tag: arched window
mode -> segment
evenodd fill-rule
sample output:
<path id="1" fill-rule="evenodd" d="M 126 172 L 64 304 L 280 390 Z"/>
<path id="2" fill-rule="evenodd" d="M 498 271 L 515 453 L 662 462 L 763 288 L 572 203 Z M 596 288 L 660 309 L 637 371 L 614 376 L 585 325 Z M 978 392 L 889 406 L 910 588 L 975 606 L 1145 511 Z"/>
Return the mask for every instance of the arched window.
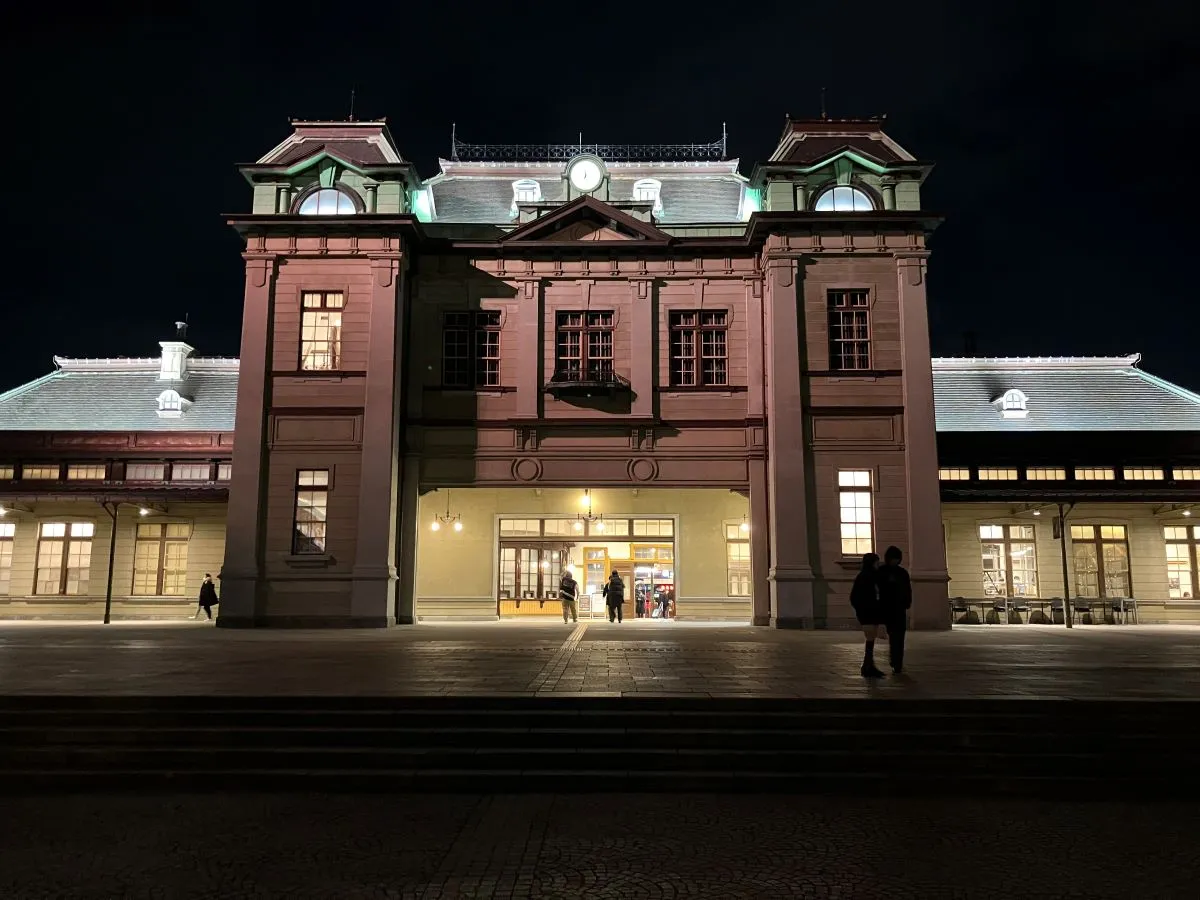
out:
<path id="1" fill-rule="evenodd" d="M 1008 389 L 997 402 L 1003 418 L 1025 418 L 1028 414 L 1028 397 L 1018 389 Z"/>
<path id="2" fill-rule="evenodd" d="M 534 179 L 520 179 L 513 182 L 513 203 L 536 203 L 541 201 L 542 197 L 539 182 Z"/>
<path id="3" fill-rule="evenodd" d="M 177 418 L 181 417 L 186 408 L 191 405 L 191 401 L 181 396 L 179 392 L 169 389 L 161 392 L 157 399 L 158 408 L 157 413 L 160 418 Z"/>
<path id="4" fill-rule="evenodd" d="M 344 191 L 332 188 L 324 188 L 313 192 L 306 196 L 301 203 L 297 212 L 302 215 L 348 215 L 355 214 L 358 210 L 354 200 Z"/>
<path id="5" fill-rule="evenodd" d="M 633 188 L 633 195 L 632 199 L 636 202 L 649 202 L 654 204 L 653 208 L 654 212 L 662 212 L 661 191 L 661 182 L 656 179 L 647 178 L 635 181 Z"/>
<path id="6" fill-rule="evenodd" d="M 827 189 L 819 194 L 814 205 L 814 210 L 819 212 L 872 211 L 875 207 L 871 199 L 863 190 L 847 185 L 837 185 Z"/>

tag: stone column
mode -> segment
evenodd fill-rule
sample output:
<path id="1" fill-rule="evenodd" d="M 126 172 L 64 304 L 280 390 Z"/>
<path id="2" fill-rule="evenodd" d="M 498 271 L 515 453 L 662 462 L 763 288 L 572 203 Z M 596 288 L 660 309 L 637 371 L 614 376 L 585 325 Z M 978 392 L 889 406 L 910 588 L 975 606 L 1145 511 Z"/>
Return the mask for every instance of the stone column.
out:
<path id="1" fill-rule="evenodd" d="M 264 615 L 266 588 L 263 569 L 266 504 L 265 500 L 269 461 L 267 450 L 267 412 L 270 407 L 270 369 L 273 346 L 273 308 L 277 261 L 273 254 L 248 252 L 242 255 L 246 261 L 246 279 L 235 426 L 235 438 L 227 514 L 225 556 L 220 575 L 221 602 L 216 625 L 223 627 L 251 627 Z"/>
<path id="2" fill-rule="evenodd" d="M 806 454 L 800 372 L 806 355 L 802 351 L 803 290 L 799 283 L 797 259 L 768 259 L 768 387 L 767 396 L 769 537 L 771 610 L 772 622 L 776 627 L 814 627 L 813 574 L 810 558 L 806 482 Z"/>
<path id="3" fill-rule="evenodd" d="M 807 179 L 799 178 L 795 182 L 796 209 L 799 211 L 807 211 L 809 206 L 809 196 Z"/>
<path id="4" fill-rule="evenodd" d="M 769 485 L 766 459 L 751 459 L 749 463 L 750 497 L 750 554 L 752 585 L 752 624 L 762 626 L 771 625 L 770 535 Z"/>
<path id="5" fill-rule="evenodd" d="M 398 625 L 416 624 L 415 597 L 415 586 L 417 555 L 420 458 L 416 454 L 408 453 L 403 460 L 397 520 L 399 557 L 397 565 L 398 571 L 398 585 L 395 610 L 395 620 Z"/>
<path id="6" fill-rule="evenodd" d="M 908 509 L 908 547 L 903 548 L 913 587 L 912 628 L 943 629 L 950 627 L 948 604 L 948 582 L 940 501 L 931 356 L 926 299 L 926 250 L 897 255 L 903 383 L 905 457 Z"/>
<path id="7" fill-rule="evenodd" d="M 540 415 L 543 384 L 542 375 L 544 348 L 542 344 L 542 319 L 544 315 L 544 308 L 541 282 L 537 279 L 518 280 L 520 297 L 517 309 L 516 338 L 518 369 L 516 406 L 515 415 L 520 418 L 536 418 Z"/>
<path id="8" fill-rule="evenodd" d="M 366 212 L 373 213 L 377 213 L 377 194 L 378 184 L 371 183 L 363 185 L 367 195 L 366 202 L 367 207 Z"/>
<path id="9" fill-rule="evenodd" d="M 402 260 L 397 254 L 372 258 L 372 286 L 367 368 L 365 382 L 361 468 L 355 563 L 352 571 L 351 624 L 363 627 L 384 627 L 392 622 L 396 605 L 396 578 L 397 512 L 399 487 L 399 448 L 400 374 L 402 370 L 399 307 L 401 300 Z"/>
<path id="10" fill-rule="evenodd" d="M 276 213 L 285 215 L 290 213 L 291 195 L 291 189 L 289 185 L 282 185 L 277 188 Z"/>
<path id="11" fill-rule="evenodd" d="M 657 356 L 655 351 L 658 337 L 654 314 L 653 286 L 651 279 L 631 279 L 629 283 L 631 316 L 630 333 L 631 356 L 630 367 L 631 384 L 634 395 L 631 406 L 631 414 L 640 417 L 653 417 L 654 411 L 655 366 Z"/>
<path id="12" fill-rule="evenodd" d="M 896 210 L 896 182 L 894 178 L 885 178 L 881 180 L 881 187 L 885 210 Z"/>

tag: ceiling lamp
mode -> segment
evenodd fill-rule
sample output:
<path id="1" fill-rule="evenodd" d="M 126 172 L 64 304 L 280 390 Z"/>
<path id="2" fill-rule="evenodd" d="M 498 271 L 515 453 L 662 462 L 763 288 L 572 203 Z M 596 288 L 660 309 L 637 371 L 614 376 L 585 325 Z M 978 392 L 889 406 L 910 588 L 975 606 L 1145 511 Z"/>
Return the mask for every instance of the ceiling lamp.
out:
<path id="1" fill-rule="evenodd" d="M 434 520 L 431 524 L 431 530 L 438 531 L 445 525 L 452 526 L 455 532 L 461 532 L 463 529 L 463 524 L 461 520 L 461 514 L 452 514 L 450 507 L 450 491 L 446 490 L 447 505 L 445 514 L 435 514 Z"/>
<path id="2" fill-rule="evenodd" d="M 583 496 L 581 501 L 585 508 L 585 512 L 580 513 L 577 517 L 576 530 L 581 530 L 585 523 L 594 523 L 594 530 L 600 532 L 605 531 L 605 525 L 602 515 L 593 513 L 592 500 L 590 493 L 590 489 L 585 489 Z"/>

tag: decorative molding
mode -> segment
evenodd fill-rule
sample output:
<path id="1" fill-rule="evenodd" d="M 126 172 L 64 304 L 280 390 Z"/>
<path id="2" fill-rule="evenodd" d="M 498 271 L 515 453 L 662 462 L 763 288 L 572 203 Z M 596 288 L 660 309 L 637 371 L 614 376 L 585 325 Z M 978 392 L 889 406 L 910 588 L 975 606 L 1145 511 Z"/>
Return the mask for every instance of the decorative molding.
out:
<path id="1" fill-rule="evenodd" d="M 515 480 L 526 482 L 533 482 L 538 480 L 542 477 L 543 469 L 541 462 L 537 459 L 526 457 L 514 461 L 512 465 L 512 474 Z"/>
<path id="2" fill-rule="evenodd" d="M 648 482 L 657 478 L 659 472 L 657 463 L 653 459 L 645 458 L 638 458 L 630 461 L 628 467 L 629 476 L 631 480 L 641 482 Z"/>

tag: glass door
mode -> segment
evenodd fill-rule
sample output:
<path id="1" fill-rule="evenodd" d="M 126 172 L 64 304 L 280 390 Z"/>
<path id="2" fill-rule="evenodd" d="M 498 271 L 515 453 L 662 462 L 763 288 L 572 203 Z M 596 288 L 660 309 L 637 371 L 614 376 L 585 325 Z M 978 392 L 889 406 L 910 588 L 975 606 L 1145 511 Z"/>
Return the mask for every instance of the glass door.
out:
<path id="1" fill-rule="evenodd" d="M 561 615 L 558 593 L 566 552 L 560 544 L 525 542 L 501 542 L 499 560 L 498 587 L 498 614 L 503 617 L 554 615 Z"/>

